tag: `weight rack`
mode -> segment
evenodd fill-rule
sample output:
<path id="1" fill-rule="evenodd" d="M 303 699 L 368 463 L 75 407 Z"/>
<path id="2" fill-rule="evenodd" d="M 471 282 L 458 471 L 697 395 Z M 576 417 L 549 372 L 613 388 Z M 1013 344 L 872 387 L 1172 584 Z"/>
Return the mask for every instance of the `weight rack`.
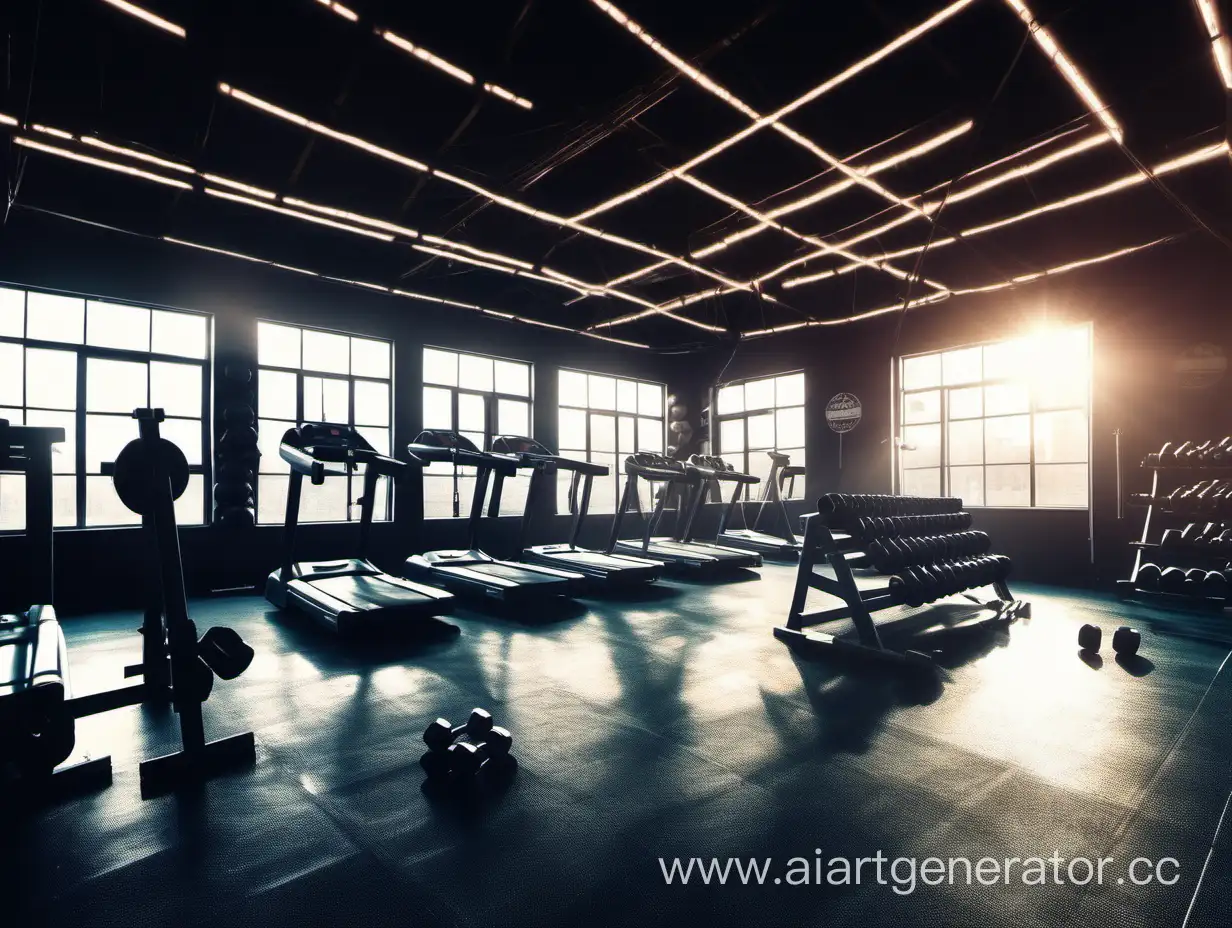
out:
<path id="1" fill-rule="evenodd" d="M 871 613 L 906 604 L 886 574 L 887 584 L 861 590 L 852 568 L 871 561 L 859 538 L 835 529 L 852 527 L 850 512 L 819 512 L 804 517 L 804 535 L 794 592 L 786 624 L 773 629 L 775 636 L 789 645 L 818 653 L 829 653 L 889 663 L 904 667 L 933 668 L 934 658 L 920 650 L 897 651 L 886 647 Z M 917 648 L 940 647 L 948 641 L 984 630 L 1006 627 L 1020 617 L 1030 617 L 1030 603 L 1014 598 L 1003 578 L 991 584 L 998 598 L 984 603 L 972 594 L 973 587 L 960 592 L 975 604 L 994 611 L 990 618 L 915 635 L 911 643 Z M 955 503 L 961 510 L 961 501 L 950 497 L 922 507 L 932 512 L 920 512 L 921 504 L 909 497 L 849 497 L 857 506 L 863 504 L 887 514 L 943 514 L 937 510 L 952 510 Z M 806 598 L 811 588 L 843 600 L 843 605 L 806 613 Z M 813 626 L 849 619 L 855 627 L 857 637 L 841 637 L 808 629 Z M 833 577 L 817 570 L 828 566 L 833 572 Z M 818 509 L 826 509 L 826 497 Z"/>

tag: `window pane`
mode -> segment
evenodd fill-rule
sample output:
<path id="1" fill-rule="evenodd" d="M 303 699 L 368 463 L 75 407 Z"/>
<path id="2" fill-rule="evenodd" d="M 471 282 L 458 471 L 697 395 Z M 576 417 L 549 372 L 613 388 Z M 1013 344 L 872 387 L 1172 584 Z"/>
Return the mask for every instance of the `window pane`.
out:
<path id="1" fill-rule="evenodd" d="M 458 396 L 458 430 L 463 431 L 475 432 L 481 435 L 486 431 L 485 401 L 483 396 L 461 393 Z M 482 439 L 475 444 L 482 449 Z"/>
<path id="2" fill-rule="evenodd" d="M 31 409 L 26 412 L 25 420 L 27 425 L 45 427 L 58 427 L 64 430 L 65 440 L 54 445 L 52 458 L 53 472 L 59 474 L 71 474 L 76 472 L 76 414 L 71 412 L 59 412 Z M 127 419 L 131 437 L 136 437 L 137 433 L 135 420 Z"/>
<path id="3" fill-rule="evenodd" d="M 942 355 L 943 364 L 944 384 L 949 385 L 967 383 L 980 380 L 982 376 L 982 348 L 976 347 L 946 352 Z"/>
<path id="4" fill-rule="evenodd" d="M 592 454 L 589 461 L 607 466 L 609 471 L 607 475 L 594 477 L 591 501 L 591 510 L 598 513 L 615 513 L 618 488 L 623 479 L 622 463 L 614 454 Z M 581 489 L 579 485 L 579 506 Z"/>
<path id="5" fill-rule="evenodd" d="M 1036 505 L 1042 507 L 1086 508 L 1088 501 L 1088 488 L 1087 465 L 1083 464 L 1054 464 L 1037 466 L 1035 471 L 1036 483 Z"/>
<path id="6" fill-rule="evenodd" d="M 1011 383 L 985 387 L 985 414 L 991 416 L 1028 412 L 1030 408 L 1030 398 L 1027 386 L 1021 383 Z"/>
<path id="7" fill-rule="evenodd" d="M 208 355 L 208 317 L 202 315 L 159 310 L 152 310 L 151 348 L 153 352 L 190 358 L 205 359 Z M 296 363 L 289 366 L 298 366 L 298 340 L 295 344 Z"/>
<path id="8" fill-rule="evenodd" d="M 260 365 L 267 365 L 280 367 L 297 368 L 301 367 L 301 329 L 269 323 L 259 322 L 257 327 L 258 341 L 258 361 Z"/>
<path id="9" fill-rule="evenodd" d="M 200 417 L 202 413 L 202 369 L 201 365 L 163 362 L 150 362 L 150 402 L 152 406 L 163 408 L 168 416 L 187 416 Z"/>
<path id="10" fill-rule="evenodd" d="M 663 387 L 657 384 L 638 383 L 638 409 L 639 415 L 661 417 L 664 413 Z"/>
<path id="11" fill-rule="evenodd" d="M 901 463 L 904 468 L 915 468 L 922 467 L 935 468 L 940 465 L 940 444 L 941 428 L 940 424 L 907 426 L 902 429 L 902 442 L 906 447 L 901 450 Z M 939 495 L 934 493 L 926 495 Z"/>
<path id="12" fill-rule="evenodd" d="M 805 401 L 805 386 L 803 373 L 776 377 L 776 405 L 781 406 L 803 405 Z"/>
<path id="13" fill-rule="evenodd" d="M 289 477 L 281 476 L 263 476 L 258 476 L 257 493 L 257 520 L 262 523 L 281 523 L 285 521 L 289 481 Z"/>
<path id="14" fill-rule="evenodd" d="M 630 416 L 620 416 L 618 423 L 618 453 L 626 456 L 636 451 L 636 420 Z"/>
<path id="15" fill-rule="evenodd" d="M 24 335 L 25 291 L 6 288 L 0 288 L 0 336 L 15 337 L 19 338 Z"/>
<path id="16" fill-rule="evenodd" d="M 458 386 L 458 357 L 456 353 L 437 350 L 425 347 L 423 355 L 423 381 L 427 383 L 440 384 L 450 386 Z"/>
<path id="17" fill-rule="evenodd" d="M 904 359 L 902 365 L 902 388 L 908 390 L 939 386 L 941 382 L 941 357 L 937 354 L 923 356 Z"/>
<path id="18" fill-rule="evenodd" d="M 423 481 L 423 502 L 424 518 L 453 518 L 453 490 L 454 482 L 452 476 L 424 476 Z M 464 513 L 468 512 L 469 498 L 461 495 L 464 488 L 463 479 L 459 479 L 459 497 L 464 501 L 460 512 Z"/>
<path id="19" fill-rule="evenodd" d="M 764 380 L 752 381 L 745 384 L 745 409 L 754 410 L 770 408 L 775 405 L 775 381 L 772 377 Z"/>
<path id="20" fill-rule="evenodd" d="M 177 524 L 181 526 L 203 524 L 204 502 L 204 476 L 199 474 L 191 474 L 184 492 L 174 505 Z"/>
<path id="21" fill-rule="evenodd" d="M 589 375 L 589 405 L 592 409 L 609 410 L 616 410 L 616 382 L 614 378 L 595 375 Z"/>
<path id="22" fill-rule="evenodd" d="M 25 474 L 0 474 L 0 531 L 25 531 Z"/>
<path id="23" fill-rule="evenodd" d="M 160 432 L 162 437 L 178 446 L 184 454 L 189 465 L 196 466 L 202 464 L 202 452 L 203 444 L 201 419 L 167 419 L 161 425 Z"/>
<path id="24" fill-rule="evenodd" d="M 496 392 L 501 393 L 522 396 L 530 396 L 530 365 L 522 363 L 498 360 L 494 361 L 494 384 Z"/>
<path id="25" fill-rule="evenodd" d="M 749 487 L 749 495 L 754 498 L 759 494 L 769 478 L 772 462 L 766 453 L 757 452 L 748 455 L 748 461 L 742 461 L 738 459 L 728 461 L 735 469 L 747 468 L 744 472 L 760 478 L 761 483 Z M 729 500 L 735 488 L 725 488 L 720 483 L 720 492 L 727 494 L 725 498 Z M 713 486 L 708 499 L 716 501 Z"/>
<path id="26" fill-rule="evenodd" d="M 11 425 L 20 425 L 24 424 L 24 410 L 20 408 L 14 408 L 0 407 L 0 418 L 6 421 Z"/>
<path id="27" fill-rule="evenodd" d="M 749 449 L 773 449 L 775 442 L 774 428 L 775 422 L 775 417 L 773 413 L 768 413 L 748 417 L 747 438 Z"/>
<path id="28" fill-rule="evenodd" d="M 24 349 L 20 344 L 0 342 L 0 405 L 22 406 L 23 400 Z"/>
<path id="29" fill-rule="evenodd" d="M 498 421 L 497 428 L 498 433 L 505 435 L 530 437 L 530 404 L 523 401 L 500 399 L 498 403 L 497 416 Z"/>
<path id="30" fill-rule="evenodd" d="M 148 406 L 148 365 L 143 362 L 116 361 L 90 358 L 87 363 L 86 408 L 92 412 L 131 412 L 138 408 Z"/>
<path id="31" fill-rule="evenodd" d="M 389 385 L 385 383 L 357 380 L 354 384 L 354 418 L 356 424 L 379 426 L 388 426 L 390 421 L 390 404 Z"/>
<path id="32" fill-rule="evenodd" d="M 587 444 L 586 412 L 580 410 L 562 409 L 559 412 L 559 427 L 558 442 L 563 447 L 586 448 Z"/>
<path id="33" fill-rule="evenodd" d="M 77 360 L 75 352 L 38 349 L 26 349 L 26 405 L 62 409 L 72 409 L 76 408 L 77 378 Z"/>
<path id="34" fill-rule="evenodd" d="M 663 439 L 663 424 L 662 419 L 638 418 L 638 451 L 654 453 L 662 453 L 664 448 Z"/>
<path id="35" fill-rule="evenodd" d="M 992 418 L 985 420 L 985 461 L 990 464 L 1007 463 L 1025 463 L 1030 461 L 1030 416 L 1012 416 Z"/>
<path id="36" fill-rule="evenodd" d="M 53 480 L 53 525 L 58 528 L 65 527 L 76 527 L 78 523 L 77 514 L 77 478 L 73 476 L 55 476 Z"/>
<path id="37" fill-rule="evenodd" d="M 936 497 L 941 495 L 940 468 L 921 468 L 923 469 L 905 470 L 902 475 L 902 495 L 913 496 Z"/>
<path id="38" fill-rule="evenodd" d="M 305 329 L 302 333 L 303 356 L 302 367 L 306 370 L 312 370 L 342 374 L 350 373 L 350 340 L 347 336 Z"/>
<path id="39" fill-rule="evenodd" d="M 740 453 L 744 451 L 744 419 L 725 420 L 720 422 L 720 453 L 724 455 Z"/>
<path id="40" fill-rule="evenodd" d="M 983 416 L 983 393 L 981 387 L 973 387 L 969 388 L 949 390 L 949 418 L 954 419 L 965 419 Z"/>
<path id="41" fill-rule="evenodd" d="M 263 418 L 275 418 L 290 421 L 296 419 L 298 415 L 297 400 L 298 374 L 283 371 L 261 370 L 258 373 L 258 414 Z"/>
<path id="42" fill-rule="evenodd" d="M 482 392 L 492 392 L 494 376 L 492 359 L 464 354 L 459 356 L 459 385 L 467 389 Z"/>
<path id="43" fill-rule="evenodd" d="M 427 429 L 439 429 L 452 430 L 454 426 L 452 410 L 452 391 L 447 389 L 428 387 L 423 388 L 423 415 L 422 428 Z"/>
<path id="44" fill-rule="evenodd" d="M 387 477 L 381 477 L 376 484 L 374 495 L 373 516 L 373 521 L 390 521 L 392 517 L 390 493 L 391 480 Z"/>
<path id="45" fill-rule="evenodd" d="M 112 478 L 101 476 L 90 476 L 86 478 L 86 510 L 85 525 L 90 526 L 110 526 L 139 524 L 141 519 L 140 515 L 128 509 L 119 498 L 115 490 Z"/>
<path id="46" fill-rule="evenodd" d="M 987 506 L 1010 507 L 1030 507 L 1030 466 L 1025 464 L 1014 465 L 990 466 L 986 467 Z"/>
<path id="47" fill-rule="evenodd" d="M 1035 459 L 1038 464 L 1086 462 L 1088 457 L 1089 433 L 1086 412 L 1079 410 L 1037 414 L 1035 420 Z"/>
<path id="48" fill-rule="evenodd" d="M 803 474 L 794 478 L 788 478 L 785 482 L 781 482 L 781 493 L 785 498 L 800 499 L 804 498 L 806 487 L 806 479 Z M 806 462 L 805 448 L 789 449 L 782 452 L 789 455 L 791 466 L 805 466 Z"/>
<path id="49" fill-rule="evenodd" d="M 121 450 L 132 440 L 138 437 L 137 422 L 126 415 L 87 415 L 86 420 L 86 468 L 88 473 L 96 474 L 100 472 L 102 463 L 115 461 Z"/>
<path id="50" fill-rule="evenodd" d="M 86 338 L 87 343 L 94 346 L 143 351 L 148 351 L 150 344 L 150 310 L 146 308 L 92 301 L 87 301 Z"/>
<path id="51" fill-rule="evenodd" d="M 803 406 L 776 410 L 776 422 L 775 447 L 790 446 L 800 446 L 805 444 L 805 412 Z"/>
<path id="52" fill-rule="evenodd" d="M 591 414 L 590 419 L 590 448 L 592 452 L 616 452 L 616 417 L 608 415 Z"/>
<path id="53" fill-rule="evenodd" d="M 353 337 L 349 340 L 351 344 L 351 373 L 358 376 L 387 379 L 390 377 L 390 343 L 383 341 Z"/>
<path id="54" fill-rule="evenodd" d="M 620 412 L 637 413 L 637 385 L 635 381 L 619 380 L 617 384 L 617 407 Z"/>
<path id="55" fill-rule="evenodd" d="M 300 510 L 300 522 L 309 522 L 346 521 L 348 517 L 348 479 L 340 477 L 332 477 L 325 480 L 323 484 L 315 486 L 308 481 L 303 482 Z"/>
<path id="56" fill-rule="evenodd" d="M 317 422 L 350 423 L 350 386 L 348 381 L 339 379 L 304 376 L 303 381 L 303 421 Z M 305 332 L 305 337 L 310 333 Z"/>
<path id="57" fill-rule="evenodd" d="M 258 446 L 260 453 L 258 469 L 260 473 L 285 474 L 290 473 L 290 467 L 280 456 L 281 439 L 287 430 L 294 427 L 295 422 L 271 420 L 258 420 Z"/>
<path id="58" fill-rule="evenodd" d="M 559 403 L 563 406 L 585 407 L 588 402 L 588 378 L 586 374 L 561 369 L 559 373 Z"/>
<path id="59" fill-rule="evenodd" d="M 386 428 L 357 427 L 356 430 L 362 438 L 368 442 L 378 454 L 389 457 L 391 453 L 391 443 L 390 430 Z M 362 483 L 357 482 L 355 485 L 357 494 L 362 492 Z"/>
<path id="60" fill-rule="evenodd" d="M 743 412 L 745 408 L 744 401 L 744 386 L 740 385 L 720 387 L 716 403 L 718 415 L 723 415 Z"/>
<path id="61" fill-rule="evenodd" d="M 1041 377 L 1034 387 L 1036 409 L 1086 408 L 1089 398 L 1089 388 L 1086 369 L 1063 368 L 1058 360 L 1057 366 Z"/>
<path id="62" fill-rule="evenodd" d="M 939 390 L 925 392 L 904 394 L 903 399 L 904 410 L 903 415 L 903 423 L 939 422 L 941 417 L 940 406 L 940 400 L 941 394 Z"/>
<path id="63" fill-rule="evenodd" d="M 61 342 L 81 343 L 83 339 L 85 310 L 85 301 L 79 298 L 33 292 L 29 292 L 27 307 L 27 338 Z"/>
<path id="64" fill-rule="evenodd" d="M 965 506 L 982 506 L 984 494 L 984 466 L 965 466 L 963 467 L 950 467 L 949 472 L 949 495 L 961 498 Z"/>
<path id="65" fill-rule="evenodd" d="M 984 440 L 982 420 L 968 420 L 949 423 L 948 463 L 954 465 L 983 463 Z"/>

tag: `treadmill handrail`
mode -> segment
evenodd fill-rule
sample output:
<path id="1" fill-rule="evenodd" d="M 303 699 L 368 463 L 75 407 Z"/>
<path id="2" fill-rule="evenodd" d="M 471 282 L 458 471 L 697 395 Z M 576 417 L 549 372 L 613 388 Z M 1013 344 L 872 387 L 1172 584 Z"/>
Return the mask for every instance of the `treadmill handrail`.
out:
<path id="1" fill-rule="evenodd" d="M 435 463 L 450 463 L 456 466 L 470 466 L 489 469 L 505 476 L 514 476 L 517 470 L 517 461 L 503 456 L 433 445 L 420 444 L 414 442 L 407 444 L 407 453 L 417 464 L 424 465 Z"/>
<path id="2" fill-rule="evenodd" d="M 684 482 L 695 483 L 699 475 L 691 473 L 681 464 L 660 455 L 641 453 L 626 457 L 625 473 L 653 481 L 679 483 Z"/>
<path id="3" fill-rule="evenodd" d="M 515 451 L 510 448 L 510 444 L 527 440 L 520 436 L 501 436 L 492 439 L 492 453 L 516 459 L 521 467 L 553 468 L 593 476 L 607 476 L 611 471 L 607 465 L 569 458 L 548 452 L 545 447 L 544 452 Z"/>
<path id="4" fill-rule="evenodd" d="M 309 477 L 313 485 L 319 485 L 323 483 L 326 472 L 325 463 L 314 458 L 312 454 L 301 448 L 287 444 L 284 440 L 280 445 L 280 457 L 290 465 L 293 471 Z"/>
<path id="5" fill-rule="evenodd" d="M 735 482 L 745 485 L 755 485 L 761 482 L 760 477 L 729 469 L 728 465 L 718 466 L 723 460 L 715 458 L 715 463 L 704 462 L 699 455 L 694 455 L 689 460 L 687 467 L 697 471 L 704 477 L 722 482 Z"/>

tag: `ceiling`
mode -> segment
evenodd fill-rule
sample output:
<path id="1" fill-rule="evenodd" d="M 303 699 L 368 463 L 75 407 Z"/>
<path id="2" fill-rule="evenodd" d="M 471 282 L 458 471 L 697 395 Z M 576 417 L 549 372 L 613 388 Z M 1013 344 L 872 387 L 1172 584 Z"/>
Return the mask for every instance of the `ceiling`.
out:
<path id="1" fill-rule="evenodd" d="M 368 0 L 209 0 L 14 0 L 6 5 L 7 80 L 0 112 L 11 117 L 5 169 L 13 208 L 44 210 L 170 241 L 168 249 L 201 245 L 344 281 L 414 294 L 405 311 L 434 306 L 423 297 L 660 348 L 698 346 L 938 303 L 968 291 L 1025 285 L 1083 262 L 1130 260 L 1133 250 L 1192 234 L 1224 236 L 1232 213 L 1232 161 L 1227 152 L 1228 95 L 1211 39 L 1223 29 L 1214 0 L 803 0 L 671 0 L 495 0 L 431 4 Z"/>

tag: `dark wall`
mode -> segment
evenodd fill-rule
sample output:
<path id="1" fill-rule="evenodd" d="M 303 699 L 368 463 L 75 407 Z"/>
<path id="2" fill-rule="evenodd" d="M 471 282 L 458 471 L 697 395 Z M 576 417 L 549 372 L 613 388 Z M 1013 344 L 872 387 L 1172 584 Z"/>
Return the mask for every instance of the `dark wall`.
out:
<path id="1" fill-rule="evenodd" d="M 1149 490 L 1149 475 L 1138 467 L 1143 456 L 1167 440 L 1217 438 L 1232 432 L 1227 379 L 1191 378 L 1186 368 L 1197 357 L 1225 357 L 1232 346 L 1232 324 L 1226 308 L 1232 273 L 1227 251 L 1211 240 L 1197 237 L 1141 255 L 1011 290 L 958 298 L 905 315 L 889 315 L 845 326 L 801 330 L 748 343 L 730 360 L 725 356 L 714 361 L 716 371 L 727 364 L 724 380 L 803 368 L 808 378 L 810 431 L 808 435 L 809 499 L 823 492 L 882 493 L 892 492 L 891 363 L 896 356 L 1014 337 L 1042 325 L 1091 322 L 1094 333 L 1092 508 L 1088 511 L 976 509 L 976 526 L 991 533 L 995 548 L 1014 558 L 1016 576 L 1043 581 L 1110 588 L 1115 580 L 1126 576 L 1133 557 L 1125 542 L 1140 535 L 1143 510 L 1126 508 L 1118 520 L 1115 430 L 1119 429 L 1124 493 Z M 826 399 L 839 392 L 854 393 L 863 402 L 863 421 L 840 440 L 826 428 L 822 411 Z"/>
<path id="2" fill-rule="evenodd" d="M 318 327 L 389 339 L 394 342 L 394 449 L 402 448 L 421 431 L 421 346 L 427 344 L 524 360 L 534 363 L 533 418 L 536 437 L 550 447 L 556 446 L 558 365 L 667 383 L 674 367 L 650 352 L 541 328 L 499 321 L 479 314 L 314 279 L 225 257 L 28 213 L 13 212 L 0 240 L 0 281 L 213 313 L 216 371 L 229 361 L 256 367 L 256 320 L 261 319 Z M 137 528 L 56 531 L 57 606 L 66 612 L 136 604 L 140 594 Z M 182 532 L 183 558 L 190 591 L 197 592 L 257 584 L 279 559 L 281 527 L 260 526 L 247 530 L 187 526 Z M 463 546 L 466 534 L 461 520 L 422 520 L 422 493 L 417 479 L 396 490 L 395 522 L 374 526 L 372 559 L 387 569 L 396 569 L 409 552 Z M 300 531 L 300 558 L 328 558 L 346 555 L 358 534 L 348 525 L 307 525 Z M 555 493 L 547 493 L 535 524 L 531 542 L 559 541 L 564 535 L 567 518 L 554 516 Z M 503 519 L 488 547 L 500 553 L 512 554 L 517 519 Z M 0 559 L 20 558 L 21 537 L 0 537 Z M 587 525 L 587 540 L 599 544 L 610 520 L 597 516 Z M 453 295 L 466 297 L 461 283 Z M 221 423 L 221 408 L 215 408 L 216 423 Z"/>

